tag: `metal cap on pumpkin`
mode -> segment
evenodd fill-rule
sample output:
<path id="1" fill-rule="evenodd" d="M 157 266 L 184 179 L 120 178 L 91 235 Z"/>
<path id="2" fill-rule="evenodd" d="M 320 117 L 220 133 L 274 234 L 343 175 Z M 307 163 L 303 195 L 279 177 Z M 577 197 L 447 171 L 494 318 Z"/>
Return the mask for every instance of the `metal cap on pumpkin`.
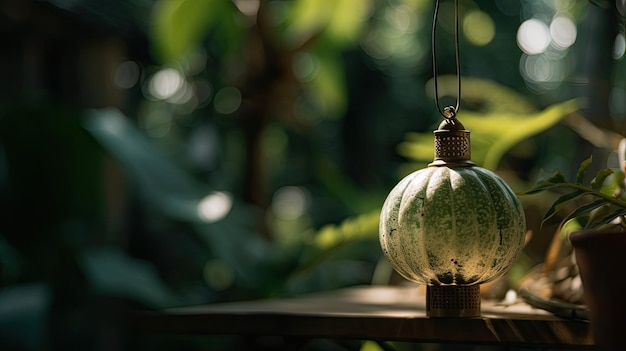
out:
<path id="1" fill-rule="evenodd" d="M 471 156 L 470 133 L 456 117 L 456 113 L 454 107 L 449 106 L 444 109 L 445 117 L 444 121 L 440 124 L 438 129 L 434 131 L 435 141 L 434 140 L 435 147 L 434 160 L 429 166 L 464 167 L 476 165 L 470 160 Z"/>
<path id="2" fill-rule="evenodd" d="M 427 314 L 430 317 L 478 317 L 481 313 L 481 307 L 480 284 L 465 286 L 454 285 L 442 286 L 427 286 L 426 304 Z"/>

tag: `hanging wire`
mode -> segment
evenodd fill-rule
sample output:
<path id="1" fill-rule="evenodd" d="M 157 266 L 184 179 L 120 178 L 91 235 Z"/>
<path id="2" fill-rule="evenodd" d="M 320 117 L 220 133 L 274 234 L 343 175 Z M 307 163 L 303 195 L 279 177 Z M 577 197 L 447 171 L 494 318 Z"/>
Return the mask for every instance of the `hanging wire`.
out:
<path id="1" fill-rule="evenodd" d="M 434 15 L 432 31 L 432 50 L 434 91 L 436 106 L 439 113 L 445 118 L 454 118 L 456 115 L 460 107 L 461 93 L 461 75 L 460 68 L 459 45 L 459 31 L 458 0 L 454 0 L 454 21 L 455 27 L 454 31 L 455 41 L 455 57 L 457 81 L 457 97 L 455 106 L 447 106 L 442 110 L 439 103 L 438 80 L 438 71 L 436 42 L 437 22 L 439 11 L 440 0 L 436 0 L 434 12 Z"/>

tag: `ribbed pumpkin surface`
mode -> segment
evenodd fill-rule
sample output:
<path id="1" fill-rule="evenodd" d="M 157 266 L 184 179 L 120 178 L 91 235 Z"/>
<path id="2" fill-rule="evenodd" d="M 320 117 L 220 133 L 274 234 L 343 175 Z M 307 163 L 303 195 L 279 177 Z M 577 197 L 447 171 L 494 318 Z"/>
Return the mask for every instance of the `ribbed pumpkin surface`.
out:
<path id="1" fill-rule="evenodd" d="M 505 273 L 516 259 L 524 246 L 525 220 L 523 209 L 516 196 L 505 182 L 494 173 L 479 167 L 430 167 L 415 172 L 404 178 L 389 194 L 382 208 L 379 232 L 380 243 L 384 253 L 396 271 L 408 280 L 433 285 L 467 285 L 487 282 Z"/>

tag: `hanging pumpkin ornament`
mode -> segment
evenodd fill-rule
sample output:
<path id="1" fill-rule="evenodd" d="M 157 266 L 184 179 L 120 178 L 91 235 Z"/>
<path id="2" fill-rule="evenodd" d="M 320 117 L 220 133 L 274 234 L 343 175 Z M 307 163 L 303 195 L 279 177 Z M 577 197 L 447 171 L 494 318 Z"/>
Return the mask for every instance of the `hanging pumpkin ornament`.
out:
<path id="1" fill-rule="evenodd" d="M 523 248 L 525 235 L 525 216 L 519 200 L 504 180 L 489 170 L 476 166 L 471 160 L 470 133 L 456 117 L 460 98 L 460 78 L 458 54 L 458 0 L 455 0 L 456 38 L 458 88 L 457 104 L 441 110 L 437 101 L 435 31 L 439 0 L 436 2 L 433 29 L 433 51 L 435 94 L 438 109 L 444 119 L 435 132 L 435 151 L 434 160 L 427 168 L 416 171 L 402 179 L 391 191 L 383 205 L 380 218 L 379 237 L 383 252 L 396 271 L 408 280 L 427 285 L 427 314 L 432 317 L 474 317 L 480 315 L 480 284 L 494 280 L 509 270 Z"/>

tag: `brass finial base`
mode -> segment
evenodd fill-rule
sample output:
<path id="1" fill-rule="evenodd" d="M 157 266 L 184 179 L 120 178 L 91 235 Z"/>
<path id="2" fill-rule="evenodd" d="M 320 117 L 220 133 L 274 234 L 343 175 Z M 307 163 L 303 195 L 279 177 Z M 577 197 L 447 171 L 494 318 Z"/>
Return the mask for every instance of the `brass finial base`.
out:
<path id="1" fill-rule="evenodd" d="M 431 167 L 445 166 L 450 167 L 466 167 L 475 165 L 471 160 L 470 132 L 464 129 L 464 126 L 453 116 L 444 120 L 440 125 L 438 130 L 434 131 L 434 161 L 428 165 Z"/>
<path id="2" fill-rule="evenodd" d="M 480 305 L 481 301 L 480 292 L 480 285 L 463 286 L 452 285 L 446 286 L 427 286 L 426 302 L 427 314 L 430 317 L 479 317 L 481 313 Z"/>

